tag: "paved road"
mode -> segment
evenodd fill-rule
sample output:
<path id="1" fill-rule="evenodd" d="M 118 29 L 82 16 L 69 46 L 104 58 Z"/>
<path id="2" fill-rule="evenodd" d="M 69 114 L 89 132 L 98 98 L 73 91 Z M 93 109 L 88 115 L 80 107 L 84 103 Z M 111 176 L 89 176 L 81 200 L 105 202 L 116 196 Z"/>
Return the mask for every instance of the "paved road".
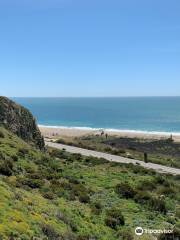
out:
<path id="1" fill-rule="evenodd" d="M 64 149 L 68 152 L 72 153 L 76 153 L 81 154 L 85 156 L 91 156 L 99 158 L 103 158 L 109 161 L 123 163 L 131 163 L 135 165 L 139 164 L 145 168 L 154 170 L 161 173 L 167 173 L 175 175 L 180 175 L 180 169 L 169 167 L 157 164 L 151 163 L 146 163 L 142 161 L 133 159 L 131 159 L 115 155 L 113 155 L 101 152 L 90 150 L 85 149 L 67 145 L 55 143 L 48 141 L 46 141 L 46 145 L 52 147 L 59 149 Z"/>

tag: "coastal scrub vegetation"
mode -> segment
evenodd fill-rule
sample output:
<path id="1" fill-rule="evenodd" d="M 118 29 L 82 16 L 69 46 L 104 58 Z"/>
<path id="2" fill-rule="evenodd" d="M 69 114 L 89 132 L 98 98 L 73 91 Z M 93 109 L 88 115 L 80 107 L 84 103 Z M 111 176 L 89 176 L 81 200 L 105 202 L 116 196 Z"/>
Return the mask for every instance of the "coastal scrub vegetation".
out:
<path id="1" fill-rule="evenodd" d="M 174 141 L 170 138 L 166 138 L 158 140 L 156 139 L 146 139 L 134 138 L 122 137 L 102 135 L 98 135 L 93 135 L 77 137 L 62 137 L 56 140 L 57 143 L 65 144 L 98 151 L 105 152 L 110 154 L 117 155 L 129 158 L 141 160 L 146 162 L 150 162 L 168 166 L 178 168 L 180 168 L 180 143 Z"/>
<path id="2" fill-rule="evenodd" d="M 12 240 L 19 239 L 24 240 L 33 239 L 66 240 L 131 240 L 136 239 L 134 230 L 137 226 L 141 226 L 145 228 L 155 229 L 174 228 L 179 235 L 180 223 L 180 185 L 179 176 L 162 175 L 150 170 L 130 164 L 123 164 L 108 162 L 105 160 L 92 157 L 83 157 L 78 154 L 70 154 L 65 151 L 49 148 L 45 153 L 38 150 L 2 127 L 0 127 L 0 239 L 6 240 L 10 239 Z M 153 236 L 145 234 L 140 238 L 143 240 L 149 240 L 154 239 Z M 161 239 L 166 239 L 162 236 L 157 236 Z"/>

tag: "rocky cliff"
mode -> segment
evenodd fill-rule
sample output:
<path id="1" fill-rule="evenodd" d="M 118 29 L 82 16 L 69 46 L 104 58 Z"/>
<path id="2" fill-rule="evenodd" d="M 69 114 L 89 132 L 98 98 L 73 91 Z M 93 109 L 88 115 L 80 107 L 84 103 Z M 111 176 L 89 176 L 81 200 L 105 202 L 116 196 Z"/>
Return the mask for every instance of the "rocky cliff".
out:
<path id="1" fill-rule="evenodd" d="M 36 121 L 32 114 L 31 115 L 30 111 L 23 107 L 17 104 L 11 100 L 5 97 L 0 96 L 0 124 L 4 126 L 18 136 L 27 142 L 28 142 L 34 145 L 38 148 L 42 150 L 45 147 L 44 140 L 37 126 Z"/>

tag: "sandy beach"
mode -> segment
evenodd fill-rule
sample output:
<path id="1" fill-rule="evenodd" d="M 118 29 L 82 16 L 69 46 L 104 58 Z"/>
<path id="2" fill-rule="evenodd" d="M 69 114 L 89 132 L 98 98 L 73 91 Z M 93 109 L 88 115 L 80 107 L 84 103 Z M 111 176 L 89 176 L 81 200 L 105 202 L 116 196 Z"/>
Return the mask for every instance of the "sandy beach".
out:
<path id="1" fill-rule="evenodd" d="M 39 128 L 42 134 L 45 138 L 51 138 L 70 137 L 78 137 L 90 135 L 100 135 L 103 130 L 104 134 L 106 134 L 106 132 L 109 136 L 126 137 L 133 138 L 152 139 L 166 139 L 170 137 L 172 135 L 168 133 L 161 133 L 153 132 L 155 133 L 150 132 L 132 131 L 121 131 L 96 129 L 80 128 L 75 128 L 55 127 L 49 127 L 39 126 Z M 179 134 L 175 133 L 176 134 L 172 134 L 173 140 L 176 142 L 180 142 L 180 132 Z"/>

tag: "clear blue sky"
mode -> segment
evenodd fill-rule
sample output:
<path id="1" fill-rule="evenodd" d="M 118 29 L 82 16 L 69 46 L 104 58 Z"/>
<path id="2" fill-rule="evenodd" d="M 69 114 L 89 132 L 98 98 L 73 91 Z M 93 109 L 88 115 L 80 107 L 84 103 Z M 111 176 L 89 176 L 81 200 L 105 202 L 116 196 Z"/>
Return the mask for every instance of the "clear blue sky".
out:
<path id="1" fill-rule="evenodd" d="M 176 95 L 180 95 L 180 0 L 174 0 L 52 0 L 0 0 L 0 95 L 13 96 L 131 96 Z"/>

